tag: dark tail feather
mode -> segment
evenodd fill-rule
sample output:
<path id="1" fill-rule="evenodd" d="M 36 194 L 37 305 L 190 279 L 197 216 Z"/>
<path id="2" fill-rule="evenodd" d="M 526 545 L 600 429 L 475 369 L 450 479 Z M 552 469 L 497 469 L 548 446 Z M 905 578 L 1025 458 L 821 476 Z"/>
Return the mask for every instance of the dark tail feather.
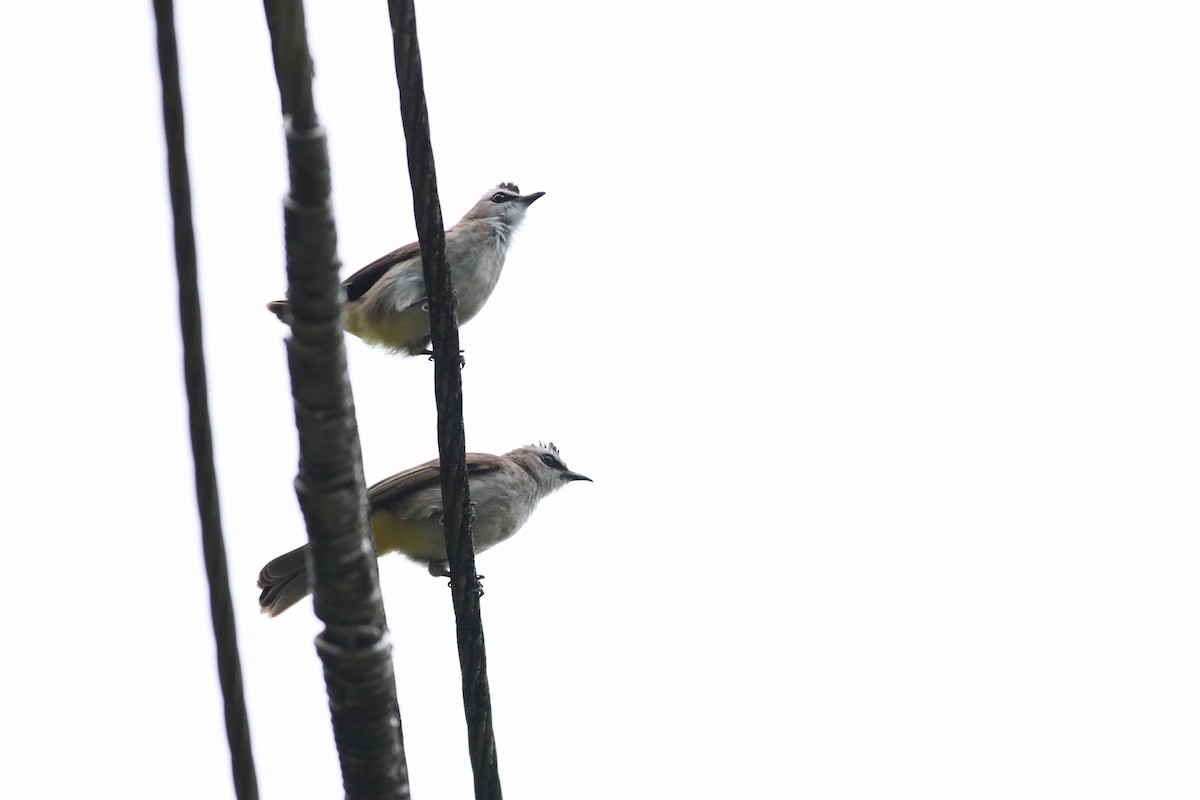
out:
<path id="1" fill-rule="evenodd" d="M 267 309 L 273 313 L 283 323 L 290 325 L 292 320 L 289 303 L 284 299 L 279 301 L 273 301 L 267 304 Z"/>
<path id="2" fill-rule="evenodd" d="M 262 591 L 259 600 L 261 612 L 275 617 L 310 594 L 307 571 L 307 561 L 308 545 L 304 545 L 272 560 L 263 567 L 258 578 L 258 586 Z"/>

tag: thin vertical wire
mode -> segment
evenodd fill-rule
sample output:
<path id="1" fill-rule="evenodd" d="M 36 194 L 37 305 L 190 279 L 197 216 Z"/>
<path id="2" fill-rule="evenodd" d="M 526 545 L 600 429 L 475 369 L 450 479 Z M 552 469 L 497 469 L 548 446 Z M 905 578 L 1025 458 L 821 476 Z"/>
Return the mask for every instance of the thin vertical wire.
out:
<path id="1" fill-rule="evenodd" d="M 246 709 L 222 529 L 208 403 L 195 244 L 185 140 L 185 131 L 172 0 L 154 0 L 168 162 L 169 191 L 172 203 L 181 328 L 198 508 L 210 596 L 210 605 L 236 796 L 241 800 L 258 800 L 258 791 Z"/>
<path id="2" fill-rule="evenodd" d="M 445 531 L 456 625 L 469 749 L 477 800 L 501 800 L 502 796 L 486 666 L 486 655 L 471 527 L 473 519 L 468 487 L 456 301 L 445 259 L 445 241 L 431 144 L 413 2 L 409 0 L 389 0 L 395 61 L 417 229 L 421 246 L 424 275 L 430 309 L 432 346 L 435 357 L 435 397 L 438 414 L 438 434 Z"/>

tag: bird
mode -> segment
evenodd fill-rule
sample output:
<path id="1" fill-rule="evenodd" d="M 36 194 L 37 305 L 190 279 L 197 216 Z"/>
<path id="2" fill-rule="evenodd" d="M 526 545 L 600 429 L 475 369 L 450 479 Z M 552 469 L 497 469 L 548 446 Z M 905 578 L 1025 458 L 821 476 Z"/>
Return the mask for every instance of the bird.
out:
<path id="1" fill-rule="evenodd" d="M 413 242 L 389 253 L 362 268 L 344 280 L 344 322 L 347 331 L 367 343 L 406 356 L 431 355 L 429 309 L 419 242 Z M 530 205 L 546 193 L 538 191 L 523 196 L 515 183 L 502 182 L 491 189 L 454 225 L 445 232 L 446 258 L 457 299 L 457 319 L 460 326 L 474 318 L 487 302 L 500 277 L 509 246 Z M 266 307 L 284 323 L 291 324 L 291 310 L 287 300 L 269 302 Z"/>
<path id="2" fill-rule="evenodd" d="M 468 452 L 466 459 L 471 500 L 474 508 L 473 541 L 478 554 L 513 536 L 526 523 L 541 500 L 569 482 L 593 480 L 567 468 L 557 447 L 553 443 L 527 445 L 500 455 Z M 398 552 L 413 561 L 425 565 L 432 576 L 450 575 L 442 522 L 443 509 L 438 458 L 386 478 L 367 490 L 371 526 L 377 555 Z M 308 544 L 269 561 L 261 570 L 258 579 L 260 611 L 274 617 L 304 598 L 311 591 L 308 578 Z"/>

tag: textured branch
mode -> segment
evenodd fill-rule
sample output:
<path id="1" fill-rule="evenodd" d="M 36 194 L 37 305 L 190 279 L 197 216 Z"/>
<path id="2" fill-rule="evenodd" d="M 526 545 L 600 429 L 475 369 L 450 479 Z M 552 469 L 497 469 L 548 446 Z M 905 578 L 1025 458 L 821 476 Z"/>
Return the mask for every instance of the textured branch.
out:
<path id="1" fill-rule="evenodd" d="M 486 656 L 471 531 L 472 516 L 467 479 L 456 301 L 445 259 L 445 241 L 431 145 L 413 0 L 389 0 L 396 67 L 417 230 L 420 240 L 425 281 L 430 307 L 432 345 L 435 356 L 435 396 L 438 413 L 438 434 L 444 516 L 470 752 L 477 800 L 500 800 L 501 792 L 486 667 Z"/>
<path id="2" fill-rule="evenodd" d="M 317 121 L 311 90 L 312 64 L 307 45 L 303 9 L 299 0 L 267 0 L 265 4 L 285 123 L 291 187 L 284 208 L 289 300 L 293 321 L 287 347 L 300 449 L 300 466 L 295 488 L 309 533 L 314 608 L 325 627 L 316 641 L 324 672 L 347 799 L 408 798 L 409 790 L 388 631 L 379 589 L 377 566 L 370 536 L 360 445 L 344 349 L 335 226 L 330 203 L 331 185 L 325 133 Z"/>

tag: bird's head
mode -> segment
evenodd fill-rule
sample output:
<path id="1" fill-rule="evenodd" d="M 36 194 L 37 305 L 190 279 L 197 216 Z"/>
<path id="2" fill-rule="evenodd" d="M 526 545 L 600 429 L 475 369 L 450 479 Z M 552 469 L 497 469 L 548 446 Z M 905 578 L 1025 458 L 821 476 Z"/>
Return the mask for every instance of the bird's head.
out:
<path id="1" fill-rule="evenodd" d="M 499 183 L 487 192 L 464 217 L 463 220 L 474 220 L 487 222 L 510 229 L 515 229 L 521 222 L 529 206 L 546 193 L 538 192 L 522 195 L 515 183 Z"/>
<path id="2" fill-rule="evenodd" d="M 571 471 L 563 461 L 557 448 L 553 443 L 545 444 L 538 443 L 519 448 L 507 454 L 532 476 L 541 488 L 547 493 L 551 492 L 570 482 L 577 481 L 592 481 L 587 476 Z"/>

